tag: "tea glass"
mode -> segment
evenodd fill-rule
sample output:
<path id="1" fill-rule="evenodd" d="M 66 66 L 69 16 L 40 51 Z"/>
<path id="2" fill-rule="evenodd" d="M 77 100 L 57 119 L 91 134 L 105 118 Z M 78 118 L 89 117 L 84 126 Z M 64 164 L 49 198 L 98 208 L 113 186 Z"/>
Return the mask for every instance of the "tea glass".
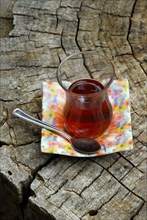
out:
<path id="1" fill-rule="evenodd" d="M 76 137 L 87 138 L 95 138 L 103 134 L 109 126 L 111 122 L 112 116 L 112 107 L 107 92 L 113 80 L 114 76 L 114 67 L 111 61 L 104 55 L 100 52 L 96 51 L 85 51 L 81 52 L 75 53 L 65 58 L 60 64 L 57 71 L 57 80 L 60 85 L 64 90 L 66 94 L 66 99 L 63 111 L 64 121 L 64 126 L 66 131 L 71 135 Z"/>

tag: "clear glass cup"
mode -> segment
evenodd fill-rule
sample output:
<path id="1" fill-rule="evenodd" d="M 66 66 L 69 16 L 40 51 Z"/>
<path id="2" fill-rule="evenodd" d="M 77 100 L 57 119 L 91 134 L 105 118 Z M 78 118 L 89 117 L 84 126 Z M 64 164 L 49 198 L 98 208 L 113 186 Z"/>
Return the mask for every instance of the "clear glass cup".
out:
<path id="1" fill-rule="evenodd" d="M 99 52 L 95 51 L 86 51 L 73 54 L 64 59 L 60 64 L 57 71 L 57 80 L 60 85 L 64 90 L 66 94 L 66 99 L 64 108 L 63 112 L 64 118 L 64 122 L 65 130 L 71 135 L 77 137 L 82 137 L 95 138 L 103 134 L 110 124 L 112 117 L 112 107 L 108 97 L 107 91 L 113 80 L 114 74 L 114 67 L 110 60 L 103 55 Z"/>

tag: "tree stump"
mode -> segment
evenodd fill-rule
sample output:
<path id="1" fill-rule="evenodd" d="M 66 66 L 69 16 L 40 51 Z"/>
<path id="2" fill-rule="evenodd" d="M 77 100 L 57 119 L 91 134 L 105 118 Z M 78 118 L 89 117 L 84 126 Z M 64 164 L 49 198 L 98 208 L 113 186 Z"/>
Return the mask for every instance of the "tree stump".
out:
<path id="1" fill-rule="evenodd" d="M 145 51 L 146 39 L 146 10 L 146 0 L 108 0 L 104 1 L 96 0 L 29 0 L 17 0 L 13 8 L 13 20 L 14 28 L 9 34 L 9 38 L 1 38 L 1 89 L 0 128 L 1 132 L 0 139 L 0 220 L 32 219 L 64 220 L 146 220 L 146 138 L 145 132 L 146 128 L 146 91 L 145 87 L 146 77 Z M 41 119 L 42 81 L 56 81 L 55 73 L 60 62 L 68 55 L 85 49 L 100 50 L 113 60 L 117 78 L 128 78 L 130 86 L 131 110 L 134 144 L 134 150 L 127 152 L 114 154 L 106 156 L 88 159 L 74 158 L 44 154 L 40 153 L 40 129 L 16 118 L 11 114 L 14 108 L 18 107 Z"/>

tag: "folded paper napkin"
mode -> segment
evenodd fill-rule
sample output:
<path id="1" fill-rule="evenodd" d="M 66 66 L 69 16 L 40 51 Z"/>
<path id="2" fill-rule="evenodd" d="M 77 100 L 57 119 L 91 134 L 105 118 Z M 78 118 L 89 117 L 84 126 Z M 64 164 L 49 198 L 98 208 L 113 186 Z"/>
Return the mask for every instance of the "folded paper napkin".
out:
<path id="1" fill-rule="evenodd" d="M 43 129 L 42 128 L 41 147 L 41 151 L 44 153 L 48 153 L 64 155 L 70 156 L 85 157 L 97 156 L 109 154 L 121 151 L 129 150 L 133 148 L 132 132 L 131 125 L 130 107 L 129 94 L 129 89 L 128 80 L 125 79 L 121 80 L 114 80 L 109 89 L 108 88 L 108 93 L 113 109 L 113 114 L 112 121 L 109 127 L 104 134 L 98 137 L 98 141 L 101 145 L 101 150 L 96 153 L 92 155 L 78 153 L 71 147 L 70 143 L 61 137 L 47 130 Z M 64 91 L 57 82 L 44 82 L 43 87 L 42 120 L 50 124 L 54 125 L 63 130 L 64 124 L 63 113 L 63 109 L 65 101 L 65 93 Z"/>

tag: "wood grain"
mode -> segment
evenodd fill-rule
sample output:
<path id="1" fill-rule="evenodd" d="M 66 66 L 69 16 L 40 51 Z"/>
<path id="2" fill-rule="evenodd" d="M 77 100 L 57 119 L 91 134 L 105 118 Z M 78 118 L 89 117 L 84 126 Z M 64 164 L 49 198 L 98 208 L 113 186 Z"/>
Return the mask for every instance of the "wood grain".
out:
<path id="1" fill-rule="evenodd" d="M 7 37 L 0 36 L 1 46 L 0 101 L 1 105 L 0 116 L 0 199 L 4 202 L 0 204 L 0 219 L 19 219 L 81 220 L 111 220 L 115 219 L 122 220 L 145 220 L 147 215 L 146 208 L 146 119 L 146 62 L 146 16 L 145 9 L 147 5 L 145 0 L 108 0 L 104 1 L 96 0 L 49 0 L 17 0 L 13 8 L 13 21 L 14 27 Z M 130 87 L 131 112 L 134 143 L 134 147 L 132 151 L 95 158 L 87 159 L 81 159 L 49 155 L 40 153 L 40 130 L 35 126 L 19 120 L 12 115 L 12 109 L 18 107 L 39 118 L 41 117 L 42 81 L 56 81 L 56 71 L 59 63 L 68 55 L 85 49 L 97 50 L 102 52 L 111 58 L 115 66 L 116 78 L 128 78 Z"/>

